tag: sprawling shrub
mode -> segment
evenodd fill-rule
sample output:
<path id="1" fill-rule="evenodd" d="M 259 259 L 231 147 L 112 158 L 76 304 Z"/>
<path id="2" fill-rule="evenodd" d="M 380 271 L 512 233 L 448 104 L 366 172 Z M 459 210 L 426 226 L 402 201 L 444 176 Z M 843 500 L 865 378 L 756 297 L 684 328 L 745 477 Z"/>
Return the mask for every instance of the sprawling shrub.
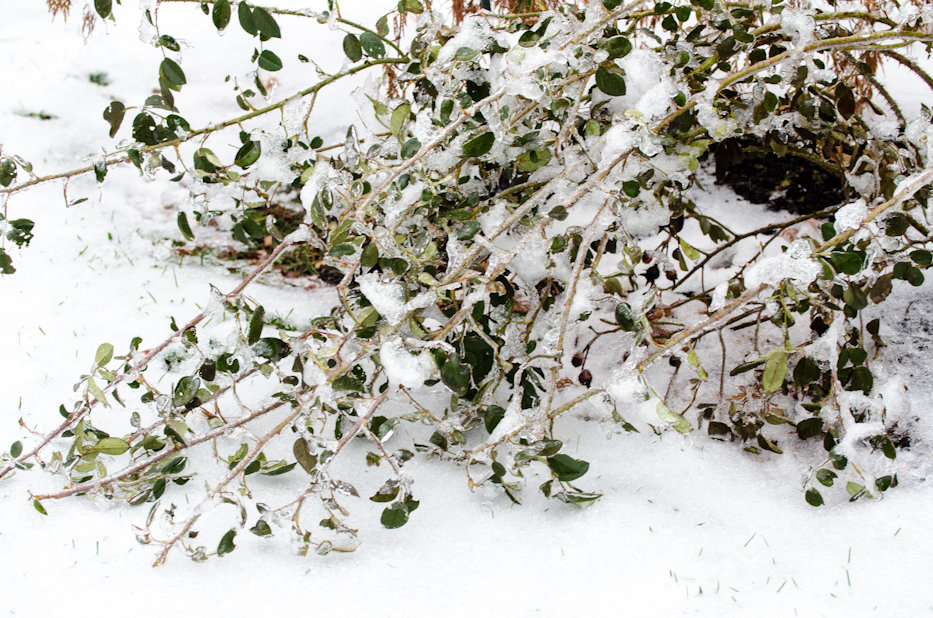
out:
<path id="1" fill-rule="evenodd" d="M 165 57 L 152 73 L 160 91 L 134 110 L 117 101 L 103 111 L 112 135 L 132 134 L 125 147 L 69 174 L 95 173 L 102 184 L 109 166 L 127 164 L 186 183 L 192 197 L 177 214 L 181 234 L 190 241 L 212 220 L 223 220 L 242 245 L 263 248 L 263 262 L 231 292 L 216 292 L 205 310 L 145 352 L 136 339 L 116 357 L 113 345 L 100 345 L 79 400 L 61 407 L 62 423 L 32 446 L 13 445 L 0 476 L 36 461 L 66 479 L 66 489 L 35 502 L 81 495 L 153 504 L 147 527 L 173 484 L 184 484 L 197 469 L 214 480 L 203 501 L 238 504 L 244 525 L 257 535 L 292 534 L 299 552 L 353 549 L 355 533 L 345 522 L 355 490 L 351 467 L 334 466 L 352 452 L 387 475 L 370 500 L 385 503 L 382 524 L 402 527 L 419 504 L 402 466 L 418 452 L 463 464 L 470 487 L 492 484 L 518 503 L 531 469 L 548 475 L 540 492 L 581 507 L 600 497 L 585 479 L 589 464 L 570 455 L 554 432 L 563 415 L 578 409 L 615 431 L 703 431 L 762 455 L 801 440 L 820 441 L 825 449 L 802 487 L 807 501 L 817 507 L 837 479 L 853 498 L 878 496 L 897 481 L 885 468 L 906 428 L 893 409 L 897 394 L 877 374 L 881 318 L 863 319 L 897 285 L 919 285 L 931 260 L 927 207 L 932 182 L 930 111 L 909 123 L 874 77 L 881 58 L 902 63 L 932 82 L 902 51 L 933 43 L 933 12 L 925 5 L 828 6 L 823 10 L 777 2 L 594 2 L 505 15 L 479 10 L 454 27 L 418 0 L 404 0 L 371 28 L 343 20 L 334 2 L 321 14 L 218 0 L 199 3 L 206 29 L 241 28 L 256 38 L 256 88 L 237 91 L 243 115 L 201 128 L 190 127 L 174 98 L 187 82 L 174 37 L 158 28 L 158 1 L 144 14 Z M 705 160 L 720 174 L 755 150 L 804 162 L 842 180 L 841 202 L 748 232 L 738 233 L 690 200 Z M 345 30 L 345 68 L 282 100 L 262 106 L 260 72 L 286 70 L 291 63 L 268 48 L 284 15 Z M 240 294 L 264 269 L 298 252 L 335 280 L 339 304 L 298 331 Z M 349 127 L 343 144 L 327 145 L 307 129 L 314 99 L 329 83 L 362 70 L 375 70 L 380 84 L 364 89 L 366 122 Z M 206 510 L 199 506 L 178 517 L 167 539 L 141 529 L 140 540 L 161 542 L 160 563 L 176 544 L 197 560 L 213 552 L 188 535 Z M 3 201 L 19 190 L 55 178 L 35 176 L 28 162 L 3 153 Z M 267 506 L 253 474 L 301 478 L 292 501 Z M 134 431 L 111 436 L 102 406 L 124 406 Z M 10 242 L 29 243 L 31 225 L 15 218 L 2 224 Z M 276 132 L 249 129 L 252 120 L 274 113 L 282 118 Z M 233 130 L 241 145 L 235 154 L 210 145 Z M 175 376 L 169 389 L 146 378 L 156 367 Z M 216 554 L 232 552 L 236 527 L 220 539 Z M 97 0 L 94 8 L 106 19 L 112 4 Z M 391 439 L 403 425 L 414 442 Z M 897 122 L 878 122 L 882 104 Z M 741 246 L 748 263 L 728 262 Z M 14 269 L 3 251 L 4 273 Z"/>

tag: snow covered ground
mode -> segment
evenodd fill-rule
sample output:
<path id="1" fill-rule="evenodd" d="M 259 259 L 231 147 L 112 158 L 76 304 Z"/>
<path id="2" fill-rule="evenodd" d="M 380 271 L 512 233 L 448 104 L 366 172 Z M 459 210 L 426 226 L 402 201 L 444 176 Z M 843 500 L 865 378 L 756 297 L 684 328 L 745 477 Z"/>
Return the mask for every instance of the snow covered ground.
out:
<path id="1" fill-rule="evenodd" d="M 512 506 L 503 496 L 468 490 L 462 471 L 447 463 L 416 459 L 405 465 L 422 506 L 403 529 L 385 531 L 378 522 L 379 506 L 362 499 L 355 504 L 363 545 L 353 553 L 298 558 L 281 545 L 243 540 L 234 554 L 198 565 L 175 552 L 163 568 L 151 569 L 154 547 L 137 544 L 131 525 L 142 525 L 148 509 L 75 498 L 45 504 L 49 516 L 36 513 L 29 494 L 60 489 L 62 480 L 34 468 L 0 484 L 0 612 L 22 616 L 128 611 L 141 616 L 281 612 L 357 616 L 497 615 L 916 616 L 933 614 L 933 543 L 929 405 L 933 391 L 930 370 L 933 318 L 930 282 L 918 289 L 898 287 L 886 306 L 889 371 L 908 383 L 915 445 L 896 460 L 902 483 L 878 501 L 836 502 L 814 509 L 803 500 L 801 482 L 814 460 L 804 452 L 755 455 L 703 435 L 632 433 L 610 437 L 594 423 L 568 419 L 559 428 L 591 467 L 587 485 L 605 496 L 583 511 L 526 491 L 524 506 Z M 11 198 L 8 215 L 35 220 L 35 239 L 27 249 L 11 251 L 17 274 L 0 279 L 0 452 L 17 440 L 27 444 L 58 421 L 58 405 L 75 399 L 72 386 L 93 362 L 94 349 L 106 340 L 122 348 L 135 335 L 151 346 L 165 336 L 171 318 L 187 322 L 208 300 L 210 283 L 226 292 L 240 281 L 221 265 L 204 265 L 171 253 L 171 239 L 178 237 L 173 206 L 184 195 L 164 178 L 141 182 L 135 169 L 112 169 L 102 192 L 90 178 L 68 184 L 68 199 L 89 198 L 87 202 L 65 209 L 61 183 L 51 183 Z M 135 2 L 115 7 L 118 22 L 82 41 L 77 6 L 68 22 L 51 22 L 41 1 L 5 5 L 0 40 L 0 144 L 33 163 L 38 174 L 62 171 L 113 147 L 100 113 L 113 97 L 129 103 L 142 100 L 152 87 L 158 52 L 138 42 Z M 189 83 L 177 99 L 193 127 L 238 113 L 229 88 L 216 75 L 247 71 L 250 41 L 232 28 L 224 37 L 205 36 L 210 22 L 193 6 L 165 6 L 174 34 L 197 42 L 184 63 Z M 334 298 L 327 289 L 309 291 L 273 280 L 247 291 L 270 310 L 300 321 L 325 311 Z M 299 24 L 283 19 L 282 58 L 304 54 L 333 70 L 341 63 L 340 34 L 318 26 L 310 37 L 288 35 Z M 348 121 L 347 96 L 327 96 L 314 111 L 322 137 L 339 137 Z M 912 115 L 930 94 L 897 70 L 885 76 Z M 343 15 L 370 25 L 388 3 L 346 0 Z M 306 64 L 306 72 L 283 72 L 279 92 L 292 93 L 315 76 Z M 775 215 L 756 205 L 742 205 L 748 221 L 729 221 L 741 231 Z M 710 187 L 694 199 L 733 204 L 741 200 L 725 188 Z M 105 72 L 108 85 L 93 84 L 89 76 Z"/>

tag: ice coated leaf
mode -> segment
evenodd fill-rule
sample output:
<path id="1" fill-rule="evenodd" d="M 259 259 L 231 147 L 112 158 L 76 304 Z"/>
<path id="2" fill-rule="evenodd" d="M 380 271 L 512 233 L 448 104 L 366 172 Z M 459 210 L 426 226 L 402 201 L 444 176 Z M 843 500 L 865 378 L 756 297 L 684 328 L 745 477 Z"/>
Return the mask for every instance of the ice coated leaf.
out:
<path id="1" fill-rule="evenodd" d="M 261 143 L 257 141 L 249 141 L 239 149 L 235 156 L 235 164 L 244 169 L 247 168 L 258 160 L 261 154 Z"/>
<path id="2" fill-rule="evenodd" d="M 633 48 L 632 44 L 626 37 L 620 36 L 609 39 L 603 48 L 608 52 L 610 59 L 621 58 L 629 54 Z"/>
<path id="3" fill-rule="evenodd" d="M 391 502 L 398 495 L 399 491 L 398 481 L 388 480 L 370 499 L 371 501 L 378 502 Z"/>
<path id="4" fill-rule="evenodd" d="M 200 386 L 200 378 L 197 376 L 186 376 L 181 378 L 176 386 L 173 397 L 173 405 L 176 407 L 181 407 L 186 405 L 195 397 Z"/>
<path id="5" fill-rule="evenodd" d="M 11 446 L 9 451 L 12 458 L 17 458 L 21 455 L 22 451 L 22 445 L 20 441 L 15 441 Z"/>
<path id="6" fill-rule="evenodd" d="M 111 15 L 112 7 L 112 0 L 94 0 L 94 6 L 96 11 L 100 16 L 101 18 L 105 19 Z"/>
<path id="7" fill-rule="evenodd" d="M 286 357 L 291 351 L 290 345 L 280 339 L 272 337 L 262 338 L 251 348 L 254 355 L 262 357 L 274 362 Z"/>
<path id="8" fill-rule="evenodd" d="M 111 127 L 109 134 L 110 138 L 114 138 L 123 120 L 125 113 L 125 108 L 124 104 L 118 101 L 114 101 L 103 111 L 103 118 Z"/>
<path id="9" fill-rule="evenodd" d="M 610 96 L 621 96 L 626 94 L 626 86 L 623 77 L 600 66 L 596 72 L 596 85 L 601 91 Z"/>
<path id="10" fill-rule="evenodd" d="M 386 53 L 385 47 L 381 39 L 376 35 L 370 32 L 363 32 L 360 37 L 360 44 L 364 52 L 369 56 L 373 58 L 382 58 Z"/>
<path id="11" fill-rule="evenodd" d="M 177 224 L 185 239 L 190 241 L 195 239 L 195 237 L 191 229 L 185 212 L 181 211 L 178 215 L 177 220 Z"/>
<path id="12" fill-rule="evenodd" d="M 231 18 L 231 10 L 229 0 L 216 0 L 212 12 L 212 20 L 215 26 L 218 30 L 222 30 L 227 27 Z"/>
<path id="13" fill-rule="evenodd" d="M 486 410 L 485 419 L 484 419 L 487 432 L 491 434 L 496 427 L 505 415 L 505 410 L 499 406 L 493 405 Z"/>
<path id="14" fill-rule="evenodd" d="M 343 41 L 343 49 L 346 56 L 354 63 L 362 59 L 362 48 L 359 39 L 353 34 L 347 34 Z"/>
<path id="15" fill-rule="evenodd" d="M 409 118 L 411 110 L 411 106 L 408 102 L 404 102 L 397 106 L 393 112 L 390 121 L 390 129 L 392 133 L 396 138 L 400 138 L 400 132 L 405 122 Z"/>
<path id="16" fill-rule="evenodd" d="M 8 159 L 0 163 L 0 185 L 6 187 L 10 185 L 12 181 L 16 178 L 17 174 L 16 166 L 12 159 Z"/>
<path id="17" fill-rule="evenodd" d="M 105 343 L 100 345 L 95 355 L 95 364 L 99 367 L 104 366 L 112 360 L 114 348 L 110 343 Z"/>
<path id="18" fill-rule="evenodd" d="M 470 365 L 459 362 L 456 358 L 452 358 L 442 366 L 440 373 L 444 384 L 460 397 L 464 396 L 469 389 L 471 382 L 471 369 Z"/>
<path id="19" fill-rule="evenodd" d="M 108 455 L 120 455 L 126 452 L 130 448 L 128 443 L 121 439 L 108 437 L 100 440 L 94 445 L 88 447 L 87 452 L 95 452 Z"/>
<path id="20" fill-rule="evenodd" d="M 589 467 L 589 462 L 574 459 L 564 454 L 559 454 L 552 457 L 547 458 L 548 465 L 561 481 L 567 482 L 575 480 L 585 475 Z"/>
<path id="21" fill-rule="evenodd" d="M 271 528 L 265 520 L 261 519 L 257 521 L 254 527 L 250 528 L 249 531 L 257 536 L 262 537 L 271 536 L 272 532 Z"/>
<path id="22" fill-rule="evenodd" d="M 823 485 L 827 487 L 831 487 L 834 483 L 834 479 L 837 478 L 837 474 L 829 469 L 822 468 L 817 471 L 817 480 Z"/>
<path id="23" fill-rule="evenodd" d="M 407 523 L 409 518 L 409 511 L 404 502 L 396 502 L 384 510 L 381 517 L 381 522 L 386 529 L 395 529 L 401 527 Z"/>
<path id="24" fill-rule="evenodd" d="M 106 398 L 103 392 L 97 385 L 93 378 L 89 376 L 88 381 L 88 391 L 95 399 L 106 407 L 109 407 L 109 403 Z"/>
<path id="25" fill-rule="evenodd" d="M 627 332 L 634 330 L 636 321 L 635 317 L 630 306 L 624 302 L 620 302 L 615 309 L 615 315 L 616 321 L 623 330 Z"/>
<path id="26" fill-rule="evenodd" d="M 656 407 L 658 416 L 665 422 L 671 424 L 679 433 L 690 433 L 693 429 L 688 421 L 684 417 L 670 409 L 663 401 L 659 401 Z"/>
<path id="27" fill-rule="evenodd" d="M 478 157 L 488 153 L 492 148 L 495 142 L 495 135 L 491 132 L 487 132 L 465 143 L 463 147 L 463 156 L 467 158 Z"/>
<path id="28" fill-rule="evenodd" d="M 293 446 L 293 453 L 298 463 L 306 472 L 310 474 L 317 464 L 317 456 L 310 453 L 307 442 L 303 437 L 299 437 L 295 442 Z"/>
<path id="29" fill-rule="evenodd" d="M 405 142 L 401 149 L 400 155 L 402 159 L 406 159 L 410 158 L 416 154 L 420 150 L 421 146 L 420 141 L 416 138 L 411 138 Z"/>
<path id="30" fill-rule="evenodd" d="M 236 529 L 232 529 L 225 533 L 218 545 L 217 554 L 220 558 L 221 557 L 234 551 L 236 547 L 234 543 L 234 539 L 236 535 Z"/>
<path id="31" fill-rule="evenodd" d="M 34 499 L 34 506 L 37 511 L 41 514 L 44 515 L 49 515 L 41 504 L 38 499 Z"/>
<path id="32" fill-rule="evenodd" d="M 771 355 L 766 362 L 762 382 L 764 389 L 768 392 L 774 392 L 778 390 L 782 387 L 788 368 L 786 351 L 781 351 Z"/>
<path id="33" fill-rule="evenodd" d="M 178 64 L 169 58 L 164 58 L 160 66 L 160 78 L 164 79 L 169 85 L 179 89 L 182 85 L 186 84 L 186 80 L 184 72 Z"/>

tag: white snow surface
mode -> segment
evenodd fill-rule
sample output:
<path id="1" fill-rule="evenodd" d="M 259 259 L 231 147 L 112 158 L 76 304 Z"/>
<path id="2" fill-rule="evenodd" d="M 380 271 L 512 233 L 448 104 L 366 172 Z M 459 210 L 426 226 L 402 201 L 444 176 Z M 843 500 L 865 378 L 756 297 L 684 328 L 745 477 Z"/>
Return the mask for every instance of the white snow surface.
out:
<path id="1" fill-rule="evenodd" d="M 821 447 L 756 456 L 705 435 L 650 432 L 653 401 L 634 411 L 642 433 L 607 436 L 597 424 L 566 418 L 554 430 L 571 446 L 570 455 L 591 462 L 585 485 L 605 495 L 585 511 L 542 497 L 530 480 L 522 506 L 514 506 L 499 492 L 469 491 L 462 470 L 449 462 L 416 458 L 405 465 L 421 507 L 401 530 L 384 530 L 378 522 L 382 506 L 361 498 L 351 504 L 363 544 L 355 553 L 298 557 L 276 538 L 260 541 L 242 529 L 234 554 L 198 565 L 175 552 L 164 567 L 151 569 L 155 548 L 136 543 L 132 525 L 142 526 L 148 510 L 99 500 L 46 501 L 47 517 L 35 512 L 29 494 L 62 489 L 62 479 L 33 468 L 0 483 L 0 606 L 8 616 L 69 615 L 123 608 L 136 616 L 252 615 L 273 612 L 339 616 L 604 616 L 923 616 L 933 612 L 929 575 L 933 562 L 931 466 L 921 447 L 933 436 L 925 406 L 933 392 L 928 357 L 933 323 L 929 284 L 916 290 L 898 286 L 885 308 L 890 313 L 882 331 L 894 380 L 878 387 L 891 413 L 910 417 L 919 451 L 903 450 L 891 465 L 903 480 L 880 501 L 833 500 L 817 510 L 804 503 L 800 479 L 822 460 Z M 18 273 L 0 279 L 0 452 L 18 439 L 27 445 L 59 421 L 58 405 L 75 399 L 72 386 L 91 365 L 95 348 L 106 340 L 121 349 L 137 334 L 150 346 L 164 337 L 171 316 L 183 324 L 211 300 L 210 283 L 227 292 L 240 281 L 221 265 L 202 264 L 172 252 L 178 189 L 162 175 L 150 181 L 128 167 L 110 169 L 103 191 L 87 178 L 70 182 L 67 195 L 90 200 L 66 210 L 60 184 L 44 185 L 10 199 L 9 218 L 27 217 L 37 222 L 31 246 L 11 252 Z M 113 5 L 118 24 L 101 24 L 85 45 L 80 36 L 80 6 L 68 22 L 50 20 L 42 2 L 6 2 L 0 45 L 0 124 L 5 152 L 21 154 L 42 174 L 63 171 L 114 146 L 99 115 L 114 97 L 133 105 L 150 94 L 161 53 L 139 42 L 138 11 L 131 1 Z M 243 78 L 253 41 L 233 24 L 218 38 L 196 6 L 161 4 L 164 31 L 193 42 L 183 62 L 189 83 L 176 98 L 194 128 L 239 114 L 226 73 Z M 281 19 L 284 40 L 268 42 L 291 70 L 275 76 L 282 97 L 316 80 L 313 66 L 296 63 L 301 52 L 335 72 L 342 64 L 341 33 L 319 24 L 302 36 L 309 20 Z M 336 298 L 331 290 L 306 290 L 269 277 L 246 292 L 271 313 L 300 325 L 328 312 Z M 348 87 L 318 99 L 312 123 L 328 144 L 342 138 L 352 117 Z M 759 227 L 770 214 L 711 184 L 702 208 L 721 208 L 736 233 Z M 427 369 L 398 342 L 383 352 L 390 379 L 413 385 Z M 369 25 L 395 2 L 345 1 L 342 16 Z M 788 250 L 766 269 L 782 276 L 810 276 L 810 259 Z M 165 497 L 182 505 L 199 502 L 205 480 L 197 478 Z M 637 407 L 636 383 L 619 382 L 612 395 Z M 207 546 L 215 544 L 234 516 L 200 532 Z M 810 33 L 804 17 L 782 23 L 805 39 Z M 352 454 L 360 478 L 376 477 L 358 451 Z M 601 358 L 590 358 L 610 373 L 621 364 L 610 352 Z M 92 85 L 87 75 L 107 71 L 111 85 Z M 411 447 L 402 424 L 392 447 Z M 796 441 L 793 428 L 782 424 L 783 440 Z M 41 111 L 56 116 L 47 122 L 28 115 Z M 313 10 L 325 11 L 324 0 L 307 0 Z M 240 144 L 232 132 L 227 160 Z M 763 282 L 777 275 L 757 273 Z"/>

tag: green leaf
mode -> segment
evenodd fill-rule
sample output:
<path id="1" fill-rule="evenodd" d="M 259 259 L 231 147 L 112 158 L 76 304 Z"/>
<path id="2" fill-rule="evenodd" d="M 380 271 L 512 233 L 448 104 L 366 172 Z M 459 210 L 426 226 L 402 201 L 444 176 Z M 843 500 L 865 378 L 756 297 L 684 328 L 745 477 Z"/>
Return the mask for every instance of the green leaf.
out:
<path id="1" fill-rule="evenodd" d="M 173 393 L 173 405 L 176 407 L 183 407 L 194 399 L 200 387 L 200 377 L 196 375 L 194 376 L 186 376 L 180 379 Z"/>
<path id="2" fill-rule="evenodd" d="M 637 180 L 631 180 L 623 183 L 623 188 L 624 192 L 628 197 L 633 198 L 637 197 L 640 194 L 641 188 Z"/>
<path id="3" fill-rule="evenodd" d="M 354 244 L 346 243 L 342 243 L 336 245 L 330 249 L 329 254 L 334 257 L 339 257 L 337 258 L 353 255 L 356 253 L 356 247 Z"/>
<path id="4" fill-rule="evenodd" d="M 259 340 L 251 349 L 254 355 L 265 358 L 273 362 L 283 359 L 291 353 L 291 346 L 280 339 L 272 337 L 266 337 Z"/>
<path id="5" fill-rule="evenodd" d="M 118 101 L 114 101 L 103 111 L 103 118 L 111 127 L 109 134 L 110 138 L 114 138 L 124 118 L 125 112 L 125 105 Z"/>
<path id="6" fill-rule="evenodd" d="M 910 258 L 916 263 L 922 265 L 927 265 L 933 262 L 933 253 L 927 250 L 917 250 L 910 253 Z"/>
<path id="7" fill-rule="evenodd" d="M 180 46 L 174 38 L 168 35 L 161 35 L 158 41 L 160 46 L 164 47 L 172 51 L 177 52 L 181 50 Z"/>
<path id="8" fill-rule="evenodd" d="M 379 257 L 378 247 L 375 242 L 372 242 L 363 249 L 360 260 L 361 266 L 368 269 L 373 267 L 377 264 Z"/>
<path id="9" fill-rule="evenodd" d="M 862 258 L 858 253 L 852 252 L 835 252 L 830 254 L 830 261 L 837 272 L 849 275 L 855 275 L 862 269 Z"/>
<path id="10" fill-rule="evenodd" d="M 775 392 L 781 388 L 788 370 L 787 355 L 785 351 L 782 350 L 774 354 L 767 359 L 762 380 L 762 385 L 766 392 Z"/>
<path id="11" fill-rule="evenodd" d="M 684 240 L 681 238 L 679 241 L 680 248 L 684 255 L 690 260 L 695 261 L 699 259 L 700 255 L 699 251 L 690 245 Z"/>
<path id="12" fill-rule="evenodd" d="M 416 138 L 411 138 L 404 143 L 401 149 L 400 155 L 402 159 L 408 159 L 415 155 L 421 148 L 421 142 Z"/>
<path id="13" fill-rule="evenodd" d="M 470 365 L 461 362 L 453 355 L 443 366 L 440 371 L 442 382 L 452 391 L 460 397 L 464 396 L 469 389 L 471 384 L 471 375 L 472 369 Z"/>
<path id="14" fill-rule="evenodd" d="M 247 168 L 258 160 L 261 155 L 261 142 L 251 140 L 245 143 L 238 151 L 235 156 L 235 164 L 244 169 Z"/>
<path id="15" fill-rule="evenodd" d="M 596 85 L 601 91 L 610 96 L 620 96 L 625 95 L 626 91 L 625 81 L 623 77 L 600 66 L 596 72 Z"/>
<path id="16" fill-rule="evenodd" d="M 823 498 L 817 490 L 813 488 L 807 490 L 805 496 L 807 503 L 814 507 L 818 507 L 824 504 Z"/>
<path id="17" fill-rule="evenodd" d="M 4 274 L 9 275 L 15 273 L 16 269 L 12 265 L 12 260 L 6 252 L 1 246 L 0 248 L 0 274 Z"/>
<path id="18" fill-rule="evenodd" d="M 308 442 L 302 437 L 298 437 L 293 446 L 293 453 L 298 463 L 309 475 L 317 464 L 317 456 L 311 454 L 308 448 Z"/>
<path id="19" fill-rule="evenodd" d="M 543 457 L 547 458 L 557 455 L 563 445 L 561 441 L 555 440 L 540 440 L 531 444 L 520 452 L 515 457 L 515 461 L 519 462 L 538 457 Z"/>
<path id="20" fill-rule="evenodd" d="M 17 174 L 16 166 L 12 159 L 5 159 L 0 165 L 0 185 L 6 187 L 10 185 L 12 181 L 16 178 Z"/>
<path id="21" fill-rule="evenodd" d="M 495 142 L 495 135 L 491 132 L 487 132 L 465 143 L 463 147 L 463 157 L 469 158 L 482 156 L 491 150 Z"/>
<path id="22" fill-rule="evenodd" d="M 817 471 L 816 476 L 818 481 L 823 485 L 827 487 L 831 487 L 834 483 L 834 479 L 837 478 L 837 474 L 831 470 L 822 468 Z"/>
<path id="23" fill-rule="evenodd" d="M 609 54 L 609 59 L 622 58 L 629 54 L 633 48 L 632 43 L 625 36 L 617 36 L 608 40 L 603 47 Z"/>
<path id="24" fill-rule="evenodd" d="M 670 409 L 664 402 L 659 400 L 656 408 L 658 416 L 665 422 L 671 424 L 679 433 L 688 433 L 693 430 L 689 422 L 681 415 Z"/>
<path id="25" fill-rule="evenodd" d="M 281 38 L 281 33 L 278 25 L 272 15 L 267 11 L 260 7 L 254 7 L 252 13 L 253 23 L 257 28 L 263 41 L 273 38 Z"/>
<path id="26" fill-rule="evenodd" d="M 635 329 L 636 323 L 636 317 L 628 304 L 624 302 L 620 302 L 615 309 L 615 318 L 617 323 L 624 331 L 629 332 Z"/>
<path id="27" fill-rule="evenodd" d="M 112 360 L 114 348 L 110 343 L 104 343 L 99 346 L 95 355 L 95 364 L 98 368 L 104 366 Z"/>
<path id="28" fill-rule="evenodd" d="M 185 74 L 179 65 L 174 61 L 166 57 L 161 63 L 159 73 L 161 78 L 177 91 L 182 85 L 186 84 Z"/>
<path id="29" fill-rule="evenodd" d="M 411 112 L 411 105 L 407 102 L 403 102 L 394 109 L 390 121 L 390 130 L 393 136 L 400 140 L 400 131 L 409 117 Z"/>
<path id="30" fill-rule="evenodd" d="M 841 83 L 836 87 L 835 92 L 837 103 L 837 108 L 840 114 L 847 120 L 855 113 L 856 107 L 856 103 L 853 91 L 844 84 Z"/>
<path id="31" fill-rule="evenodd" d="M 861 390 L 866 396 L 870 393 L 873 387 L 873 375 L 868 367 L 860 366 L 853 369 L 848 385 L 847 383 L 846 390 L 850 391 Z"/>
<path id="32" fill-rule="evenodd" d="M 103 392 L 97 385 L 93 378 L 89 376 L 88 381 L 88 390 L 91 395 L 95 399 L 106 407 L 109 407 L 109 403 L 106 398 Z"/>
<path id="33" fill-rule="evenodd" d="M 251 9 L 246 2 L 240 2 L 238 9 L 238 16 L 239 22 L 244 31 L 253 36 L 257 35 L 258 31 L 258 28 L 254 21 Z"/>
<path id="34" fill-rule="evenodd" d="M 219 543 L 217 551 L 217 555 L 221 557 L 234 551 L 236 547 L 234 543 L 234 539 L 236 535 L 236 529 L 232 529 L 226 532 Z"/>
<path id="35" fill-rule="evenodd" d="M 882 449 L 883 453 L 887 458 L 892 460 L 896 459 L 896 450 L 894 445 L 892 441 L 886 437 L 885 438 L 882 444 Z"/>
<path id="36" fill-rule="evenodd" d="M 272 536 L 272 531 L 270 527 L 266 521 L 262 519 L 257 521 L 254 527 L 250 528 L 249 531 L 257 536 L 261 537 Z"/>
<path id="37" fill-rule="evenodd" d="M 564 205 L 558 205 L 553 208 L 548 212 L 548 216 L 553 219 L 559 221 L 563 221 L 568 218 L 569 214 Z"/>
<path id="38" fill-rule="evenodd" d="M 362 59 L 362 48 L 359 39 L 353 34 L 347 34 L 343 41 L 343 50 L 346 56 L 354 63 Z"/>
<path id="39" fill-rule="evenodd" d="M 186 457 L 179 457 L 171 460 L 163 467 L 162 472 L 163 475 L 171 475 L 178 474 L 183 471 L 186 465 L 187 459 Z"/>
<path id="40" fill-rule="evenodd" d="M 398 481 L 388 480 L 369 500 L 379 503 L 392 502 L 399 493 L 399 486 Z"/>
<path id="41" fill-rule="evenodd" d="M 231 17 L 231 10 L 229 0 L 215 0 L 214 6 L 212 12 L 212 19 L 213 23 L 218 30 L 223 30 L 229 24 Z"/>
<path id="42" fill-rule="evenodd" d="M 196 239 L 191 229 L 185 212 L 181 211 L 178 215 L 177 220 L 177 224 L 185 239 L 190 241 Z"/>
<path id="43" fill-rule="evenodd" d="M 10 452 L 11 457 L 15 459 L 21 455 L 22 451 L 22 445 L 20 441 L 16 441 L 11 445 Z"/>
<path id="44" fill-rule="evenodd" d="M 409 511 L 404 502 L 396 502 L 384 510 L 381 517 L 381 522 L 384 527 L 388 529 L 396 529 L 401 527 L 407 523 L 409 518 Z"/>
<path id="45" fill-rule="evenodd" d="M 887 475 L 876 479 L 875 484 L 876 488 L 880 491 L 884 492 L 891 487 L 893 480 L 893 476 Z"/>
<path id="46" fill-rule="evenodd" d="M 560 481 L 569 482 L 577 479 L 585 475 L 589 467 L 589 462 L 574 459 L 564 454 L 558 454 L 551 457 L 547 458 L 548 465 L 557 476 Z"/>
<path id="47" fill-rule="evenodd" d="M 608 11 L 612 11 L 622 4 L 623 0 L 602 0 L 602 3 Z"/>
<path id="48" fill-rule="evenodd" d="M 360 44 L 366 55 L 375 58 L 383 58 L 386 54 L 385 47 L 381 39 L 376 35 L 370 32 L 363 32 L 360 37 Z"/>
<path id="49" fill-rule="evenodd" d="M 493 405 L 486 410 L 484 422 L 487 431 L 490 435 L 505 415 L 505 410 L 499 406 Z"/>
<path id="50" fill-rule="evenodd" d="M 96 11 L 101 18 L 105 19 L 111 15 L 112 9 L 112 0 L 94 0 L 94 6 Z"/>
<path id="51" fill-rule="evenodd" d="M 801 420 L 797 425 L 797 430 L 798 436 L 802 439 L 808 439 L 820 435 L 823 430 L 823 420 L 818 417 Z"/>
<path id="52" fill-rule="evenodd" d="M 809 357 L 803 357 L 798 362 L 794 369 L 793 374 L 794 383 L 801 387 L 805 387 L 811 383 L 816 382 L 821 379 L 822 373 L 819 364 Z"/>
<path id="53" fill-rule="evenodd" d="M 297 464 L 297 462 L 289 464 L 277 466 L 266 471 L 261 472 L 262 475 L 267 476 L 275 476 L 279 475 L 284 474 L 292 470 Z"/>
<path id="54" fill-rule="evenodd" d="M 282 62 L 278 56 L 269 50 L 264 50 L 260 55 L 258 59 L 258 64 L 261 69 L 272 72 L 281 70 L 283 66 Z"/>
<path id="55" fill-rule="evenodd" d="M 247 342 L 250 346 L 258 342 L 261 336 L 263 325 L 264 316 L 265 312 L 263 306 L 259 305 L 254 311 L 249 323 Z"/>
<path id="56" fill-rule="evenodd" d="M 100 440 L 95 444 L 87 448 L 87 453 L 97 453 L 116 456 L 124 453 L 131 447 L 123 439 L 107 437 Z"/>
<path id="57" fill-rule="evenodd" d="M 34 499 L 34 506 L 37 511 L 41 514 L 44 515 L 49 515 L 41 504 L 38 499 Z"/>

